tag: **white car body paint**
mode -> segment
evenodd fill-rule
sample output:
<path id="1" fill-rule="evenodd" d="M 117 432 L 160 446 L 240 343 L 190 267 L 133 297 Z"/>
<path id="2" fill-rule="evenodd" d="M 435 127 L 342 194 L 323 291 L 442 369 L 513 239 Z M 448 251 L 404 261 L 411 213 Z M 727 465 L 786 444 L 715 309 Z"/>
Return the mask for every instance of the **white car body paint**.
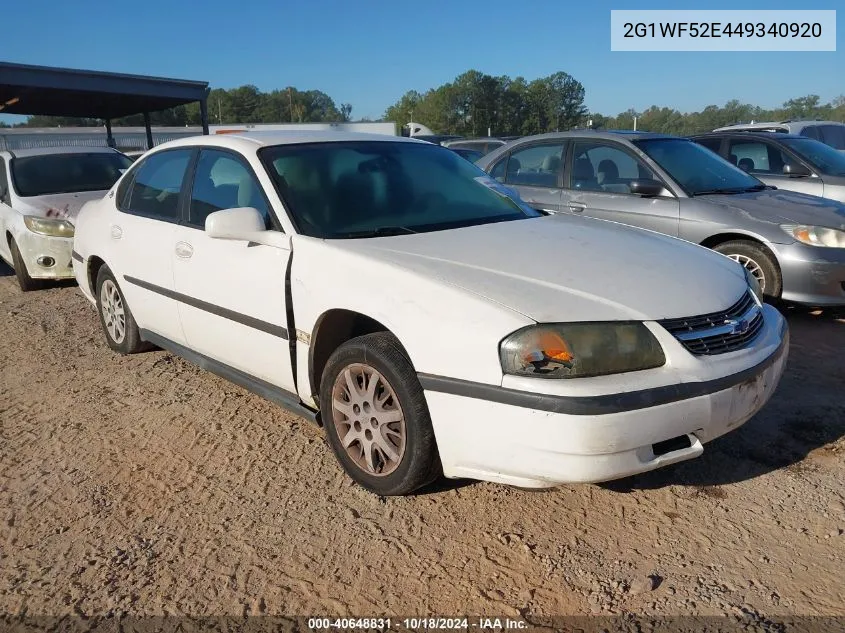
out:
<path id="1" fill-rule="evenodd" d="M 14 157 L 10 151 L 0 152 L 2 167 L 5 171 L 11 205 L 0 201 L 0 234 L 3 238 L 0 242 L 0 257 L 13 267 L 10 244 L 12 238 L 17 245 L 29 276 L 35 279 L 73 279 L 74 274 L 71 262 L 72 238 L 41 235 L 29 230 L 24 223 L 24 216 L 33 216 L 54 219 L 66 219 L 73 225 L 84 203 L 102 198 L 106 191 L 85 191 L 36 196 L 20 196 L 11 177 L 10 160 Z M 30 150 L 14 150 L 14 156 L 21 157 L 55 153 L 60 154 L 77 153 L 114 152 L 114 150 L 94 147 L 61 147 Z M 43 266 L 38 263 L 38 258 L 50 256 L 56 263 L 52 266 Z"/>
<path id="2" fill-rule="evenodd" d="M 141 328 L 295 395 L 306 406 L 316 408 L 308 358 L 323 316 L 333 310 L 348 310 L 370 317 L 395 334 L 406 350 L 423 384 L 445 476 L 474 478 L 530 487 L 543 487 L 566 482 L 605 481 L 699 456 L 705 443 L 743 424 L 767 402 L 781 377 L 787 357 L 788 329 L 776 309 L 763 305 L 764 325 L 752 344 L 736 351 L 710 356 L 694 356 L 657 321 L 726 310 L 748 290 L 740 267 L 719 254 L 679 240 L 605 221 L 555 216 L 411 235 L 328 241 L 298 234 L 256 153 L 263 146 L 285 143 L 366 140 L 413 143 L 419 141 L 343 133 L 270 135 L 203 137 L 174 141 L 151 151 L 190 146 L 225 147 L 242 155 L 252 166 L 283 230 L 259 245 L 211 238 L 196 229 L 139 218 L 116 210 L 112 193 L 82 209 L 76 229 L 74 269 L 82 291 L 94 303 L 87 266 L 95 256 L 111 267 Z M 499 342 L 518 329 L 539 322 L 599 321 L 642 320 L 664 348 L 666 365 L 650 370 L 590 378 L 555 380 L 503 375 L 499 357 Z M 701 385 L 701 395 L 604 413 L 603 405 L 636 392 L 655 393 Z M 266 332 L 124 281 L 127 275 L 262 322 Z M 654 444 L 686 436 L 690 446 L 655 455 Z M 537 408 L 511 402 L 513 394 L 542 399 Z M 285 338 L 268 332 L 290 325 L 284 312 L 290 308 L 295 324 Z M 190 244 L 193 255 L 180 262 L 177 245 Z M 572 410 L 563 398 L 578 399 L 590 412 Z M 292 366 L 288 340 L 295 339 L 296 367 Z M 290 295 L 285 294 L 285 267 L 290 263 Z M 124 232 L 119 240 L 111 237 L 111 228 L 119 224 Z M 452 384 L 461 384 L 462 394 L 452 393 Z"/>

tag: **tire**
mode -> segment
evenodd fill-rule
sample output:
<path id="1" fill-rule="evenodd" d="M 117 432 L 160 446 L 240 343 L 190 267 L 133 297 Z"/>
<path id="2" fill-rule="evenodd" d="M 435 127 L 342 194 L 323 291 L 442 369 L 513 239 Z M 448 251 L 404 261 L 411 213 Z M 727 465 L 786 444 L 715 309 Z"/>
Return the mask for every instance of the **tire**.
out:
<path id="1" fill-rule="evenodd" d="M 14 239 L 10 239 L 10 248 L 13 262 L 13 266 L 19 286 L 23 292 L 27 292 L 39 289 L 43 287 L 43 283 L 39 280 L 31 278 L 16 243 Z"/>
<path id="2" fill-rule="evenodd" d="M 442 474 L 436 443 L 424 394 L 410 360 L 396 337 L 387 332 L 377 332 L 347 341 L 331 354 L 321 377 L 320 400 L 323 424 L 330 445 L 342 467 L 352 479 L 367 490 L 382 496 L 406 495 L 435 480 Z M 349 442 L 349 450 L 343 446 L 343 439 Z M 353 383 L 347 382 L 347 370 Z"/>
<path id="3" fill-rule="evenodd" d="M 716 245 L 714 250 L 737 261 L 756 276 L 760 283 L 763 294 L 766 299 L 775 301 L 779 299 L 782 293 L 782 279 L 779 267 L 773 255 L 763 246 L 757 242 L 742 240 L 735 240 Z"/>
<path id="4" fill-rule="evenodd" d="M 146 350 L 148 346 L 141 338 L 139 330 L 122 292 L 113 274 L 107 266 L 103 265 L 99 270 L 96 282 L 96 289 L 97 307 L 106 340 L 110 348 L 122 354 L 132 354 Z M 121 332 L 121 315 L 122 317 L 122 337 Z"/>

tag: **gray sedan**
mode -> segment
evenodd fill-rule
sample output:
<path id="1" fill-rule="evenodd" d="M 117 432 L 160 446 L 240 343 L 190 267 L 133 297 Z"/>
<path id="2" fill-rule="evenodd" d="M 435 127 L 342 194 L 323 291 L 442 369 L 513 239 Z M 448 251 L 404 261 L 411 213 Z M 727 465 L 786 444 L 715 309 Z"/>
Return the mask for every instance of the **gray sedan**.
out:
<path id="1" fill-rule="evenodd" d="M 830 198 L 845 203 L 845 152 L 839 151 L 824 143 L 802 136 L 772 132 L 740 132 L 711 133 L 690 137 L 696 142 L 710 149 L 766 183 L 784 189 Z"/>
<path id="2" fill-rule="evenodd" d="M 521 197 L 534 208 L 553 213 L 569 213 L 619 222 L 671 235 L 709 247 L 743 264 L 758 281 L 766 297 L 819 306 L 845 305 L 845 206 L 840 202 L 771 187 L 691 140 L 658 134 L 631 132 L 596 132 L 587 130 L 525 137 L 484 156 L 477 164 L 497 180 L 518 191 Z"/>

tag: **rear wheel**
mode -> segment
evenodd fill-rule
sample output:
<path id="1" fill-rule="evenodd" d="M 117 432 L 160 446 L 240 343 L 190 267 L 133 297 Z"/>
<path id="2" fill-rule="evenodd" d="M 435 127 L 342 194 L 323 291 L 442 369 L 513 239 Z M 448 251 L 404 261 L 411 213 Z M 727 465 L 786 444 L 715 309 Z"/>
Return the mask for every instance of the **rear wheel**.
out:
<path id="1" fill-rule="evenodd" d="M 410 493 L 440 476 L 440 466 L 435 439 L 424 395 L 412 365 L 400 343 L 391 333 L 379 332 L 358 337 L 343 344 L 329 358 L 321 380 L 320 399 L 323 422 L 330 445 L 345 471 L 361 486 L 379 495 L 402 495 Z"/>
<path id="2" fill-rule="evenodd" d="M 734 240 L 717 245 L 714 250 L 725 255 L 741 264 L 748 272 L 756 278 L 765 297 L 774 300 L 779 299 L 782 293 L 782 280 L 779 267 L 773 255 L 759 243 L 745 240 Z"/>
<path id="3" fill-rule="evenodd" d="M 103 264 L 98 272 L 96 285 L 97 291 L 97 308 L 108 345 L 114 350 L 123 354 L 133 354 L 147 349 L 148 345 L 141 340 L 139 329 L 113 274 L 107 266 Z"/>
<path id="4" fill-rule="evenodd" d="M 31 278 L 28 272 L 18 247 L 14 239 L 10 239 L 10 248 L 15 272 L 18 283 L 22 291 L 26 292 L 39 289 L 43 287 L 41 281 Z"/>

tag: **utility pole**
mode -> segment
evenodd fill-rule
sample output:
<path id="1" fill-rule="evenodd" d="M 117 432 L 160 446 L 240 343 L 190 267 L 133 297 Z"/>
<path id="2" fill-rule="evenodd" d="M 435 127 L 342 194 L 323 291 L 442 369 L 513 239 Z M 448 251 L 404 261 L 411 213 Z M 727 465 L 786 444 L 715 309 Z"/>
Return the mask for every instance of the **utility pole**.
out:
<path id="1" fill-rule="evenodd" d="M 291 88 L 289 85 L 288 90 L 289 100 L 290 120 L 291 124 L 293 121 L 292 97 Z"/>

